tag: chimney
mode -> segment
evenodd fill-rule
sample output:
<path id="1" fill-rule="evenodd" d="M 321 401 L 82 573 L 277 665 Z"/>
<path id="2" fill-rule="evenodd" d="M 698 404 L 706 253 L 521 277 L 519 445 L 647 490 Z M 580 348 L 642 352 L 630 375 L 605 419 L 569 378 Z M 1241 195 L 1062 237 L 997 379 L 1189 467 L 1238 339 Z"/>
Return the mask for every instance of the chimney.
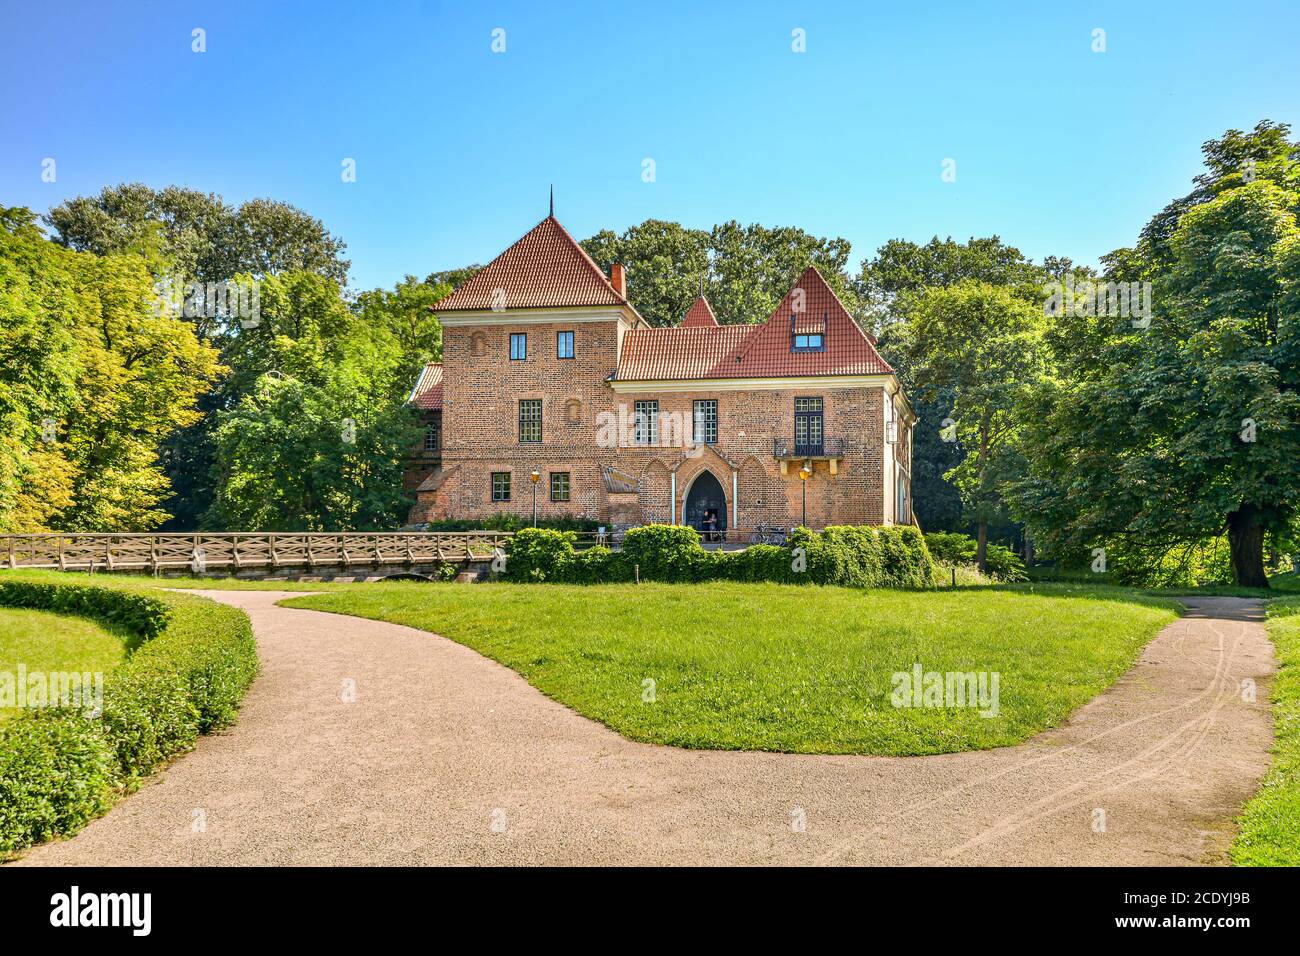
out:
<path id="1" fill-rule="evenodd" d="M 624 265 L 615 262 L 611 267 L 610 276 L 610 281 L 615 290 L 621 297 L 626 298 L 627 294 L 626 287 L 626 277 Z"/>

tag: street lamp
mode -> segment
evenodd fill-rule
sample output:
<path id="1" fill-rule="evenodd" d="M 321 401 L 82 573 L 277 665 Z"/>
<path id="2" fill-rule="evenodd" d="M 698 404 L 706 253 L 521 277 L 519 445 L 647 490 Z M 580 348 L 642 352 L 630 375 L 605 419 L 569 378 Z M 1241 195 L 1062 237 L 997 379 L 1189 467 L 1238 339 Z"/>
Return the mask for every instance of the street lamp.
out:
<path id="1" fill-rule="evenodd" d="M 533 470 L 529 476 L 532 483 L 533 491 L 533 527 L 536 528 L 538 517 L 537 494 L 538 484 L 542 474 L 537 470 Z"/>
<path id="2" fill-rule="evenodd" d="M 809 463 L 805 462 L 798 473 L 802 483 L 802 526 L 807 527 L 807 481 L 811 477 L 812 473 Z"/>

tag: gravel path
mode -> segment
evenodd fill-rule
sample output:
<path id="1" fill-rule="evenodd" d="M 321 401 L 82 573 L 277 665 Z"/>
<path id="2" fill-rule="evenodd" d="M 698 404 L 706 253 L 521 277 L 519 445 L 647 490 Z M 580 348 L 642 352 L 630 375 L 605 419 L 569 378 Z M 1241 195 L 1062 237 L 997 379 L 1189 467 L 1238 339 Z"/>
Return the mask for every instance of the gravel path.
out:
<path id="1" fill-rule="evenodd" d="M 249 611 L 265 666 L 231 732 L 202 739 L 197 747 L 73 839 L 35 849 L 16 864 L 806 864 L 1191 864 L 1224 862 L 1233 817 L 1267 767 L 1272 733 L 1266 693 L 1274 664 L 1258 600 L 1189 599 L 1190 614 L 1162 630 L 1129 673 L 1061 726 L 1015 748 L 921 758 L 835 757 L 682 750 L 632 743 L 539 694 L 515 673 L 451 641 L 401 626 L 275 606 L 283 592 L 198 592 Z M 1258 701 L 1243 702 L 1239 681 L 1259 681 Z"/>

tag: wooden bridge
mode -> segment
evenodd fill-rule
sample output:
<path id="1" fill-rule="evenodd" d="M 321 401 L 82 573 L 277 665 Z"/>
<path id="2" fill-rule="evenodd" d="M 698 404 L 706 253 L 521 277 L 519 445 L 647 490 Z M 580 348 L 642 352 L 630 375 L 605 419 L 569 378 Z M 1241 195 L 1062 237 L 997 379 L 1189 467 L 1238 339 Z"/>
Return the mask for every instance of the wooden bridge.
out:
<path id="1" fill-rule="evenodd" d="M 471 532 L 225 533 L 162 534 L 117 534 L 69 533 L 0 535 L 0 559 L 7 568 L 40 568 L 70 571 L 131 571 L 161 574 L 222 572 L 253 576 L 357 572 L 365 569 L 382 576 L 402 572 L 431 572 L 445 565 L 486 565 L 505 547 L 511 533 L 475 531 Z"/>

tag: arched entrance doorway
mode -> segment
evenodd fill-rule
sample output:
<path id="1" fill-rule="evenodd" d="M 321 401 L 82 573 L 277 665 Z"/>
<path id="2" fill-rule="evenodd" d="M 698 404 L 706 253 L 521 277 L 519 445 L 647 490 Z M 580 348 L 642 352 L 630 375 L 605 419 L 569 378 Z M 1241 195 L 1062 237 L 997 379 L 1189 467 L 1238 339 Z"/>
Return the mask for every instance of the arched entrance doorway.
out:
<path id="1" fill-rule="evenodd" d="M 684 512 L 684 520 L 686 524 L 700 531 L 706 538 L 709 531 L 725 532 L 727 528 L 727 508 L 725 495 L 721 484 L 711 471 L 705 470 L 698 475 L 691 485 L 687 494 Z M 712 523 L 708 520 L 714 518 Z"/>

